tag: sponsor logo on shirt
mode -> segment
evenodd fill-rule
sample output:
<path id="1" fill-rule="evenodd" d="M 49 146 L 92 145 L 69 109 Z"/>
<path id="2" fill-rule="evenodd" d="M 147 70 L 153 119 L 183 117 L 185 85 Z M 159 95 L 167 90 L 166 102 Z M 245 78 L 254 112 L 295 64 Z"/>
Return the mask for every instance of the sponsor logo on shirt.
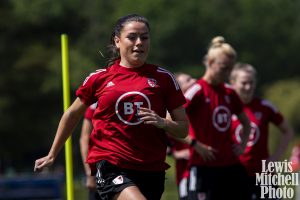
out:
<path id="1" fill-rule="evenodd" d="M 149 98 L 144 94 L 140 92 L 136 91 L 132 91 L 124 94 L 119 97 L 115 105 L 115 110 L 116 114 L 120 120 L 124 123 L 128 125 L 138 125 L 144 122 L 140 120 L 138 116 L 138 112 L 141 106 L 150 109 L 151 109 L 151 104 Z"/>
<path id="2" fill-rule="evenodd" d="M 249 139 L 247 143 L 247 146 L 252 146 L 256 144 L 260 136 L 260 131 L 258 127 L 255 123 L 252 122 L 250 123 L 251 127 L 251 131 L 249 137 Z M 241 143 L 241 136 L 243 133 L 243 128 L 241 124 L 239 124 L 237 128 L 235 130 L 235 136 L 238 143 Z"/>
<path id="3" fill-rule="evenodd" d="M 223 106 L 219 106 L 214 109 L 212 118 L 213 124 L 216 129 L 221 132 L 223 132 L 227 131 L 230 126 L 231 122 L 231 113 L 229 109 L 227 107 Z"/>

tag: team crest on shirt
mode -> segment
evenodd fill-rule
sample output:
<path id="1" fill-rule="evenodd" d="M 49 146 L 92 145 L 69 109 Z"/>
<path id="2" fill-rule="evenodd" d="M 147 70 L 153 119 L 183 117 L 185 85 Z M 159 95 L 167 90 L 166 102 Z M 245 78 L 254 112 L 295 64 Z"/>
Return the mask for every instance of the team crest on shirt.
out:
<path id="1" fill-rule="evenodd" d="M 157 81 L 156 80 L 152 78 L 148 78 L 148 82 L 147 80 L 148 83 L 151 87 L 155 87 L 157 85 Z"/>
<path id="2" fill-rule="evenodd" d="M 118 176 L 114 179 L 113 180 L 112 182 L 116 185 L 122 184 L 124 181 L 123 176 L 120 175 Z"/>

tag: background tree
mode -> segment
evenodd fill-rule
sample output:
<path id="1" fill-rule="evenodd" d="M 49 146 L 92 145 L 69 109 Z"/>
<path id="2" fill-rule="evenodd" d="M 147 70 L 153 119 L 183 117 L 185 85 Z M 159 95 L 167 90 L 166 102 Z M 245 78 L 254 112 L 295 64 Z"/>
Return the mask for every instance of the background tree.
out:
<path id="1" fill-rule="evenodd" d="M 114 23 L 120 16 L 130 13 L 137 13 L 145 16 L 149 19 L 151 26 L 151 41 L 150 62 L 166 66 L 171 72 L 182 71 L 190 73 L 195 77 L 200 77 L 203 72 L 202 59 L 205 53 L 209 42 L 215 35 L 221 35 L 234 46 L 238 53 L 238 61 L 250 63 L 257 67 L 259 78 L 259 93 L 264 94 L 266 88 L 273 86 L 277 81 L 285 80 L 284 84 L 286 88 L 293 87 L 294 82 L 289 82 L 290 77 L 296 81 L 300 74 L 298 48 L 300 41 L 300 28 L 299 24 L 300 14 L 300 2 L 296 0 L 282 1 L 266 0 L 262 1 L 240 0 L 213 0 L 209 1 L 197 0 L 182 1 L 176 0 L 163 0 L 141 1 L 124 0 L 98 1 L 63 0 L 59 1 L 43 0 L 28 0 L 18 1 L 2 0 L 0 4 L 0 58 L 1 62 L 0 85 L 1 92 L 0 101 L 0 173 L 5 173 L 10 166 L 19 171 L 31 171 L 34 159 L 47 152 L 54 136 L 59 118 L 62 113 L 60 33 L 65 33 L 69 34 L 70 64 L 71 94 L 74 100 L 75 90 L 89 73 L 104 66 L 106 60 L 100 55 L 99 50 L 107 58 L 106 47 L 109 41 Z M 282 102 L 291 106 L 285 115 L 294 116 L 297 104 L 289 102 L 294 100 L 285 98 Z M 77 145 L 77 138 L 79 134 L 74 134 L 74 155 L 79 155 Z M 299 133 L 299 119 L 295 117 L 296 132 Z M 286 96 L 273 94 L 281 100 Z M 81 166 L 80 162 L 74 162 L 76 166 Z"/>

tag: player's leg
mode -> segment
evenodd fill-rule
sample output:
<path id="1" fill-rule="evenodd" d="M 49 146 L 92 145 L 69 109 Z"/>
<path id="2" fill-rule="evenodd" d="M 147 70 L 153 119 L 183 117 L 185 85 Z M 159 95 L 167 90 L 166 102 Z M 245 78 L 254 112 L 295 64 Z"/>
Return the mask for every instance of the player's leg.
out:
<path id="1" fill-rule="evenodd" d="M 111 200 L 109 199 L 125 200 L 129 199 L 134 200 L 146 200 L 144 199 L 153 200 L 160 200 L 164 189 L 165 175 L 165 171 L 156 172 L 152 172 L 131 170 L 119 168 L 106 161 L 101 161 L 96 164 L 97 170 L 97 175 L 96 173 L 97 183 L 97 190 L 102 200 Z"/>
<path id="2" fill-rule="evenodd" d="M 132 171 L 127 171 L 128 178 L 129 177 L 130 177 L 139 189 L 144 196 L 149 200 L 160 200 L 164 191 L 165 179 L 165 171 L 152 172 L 144 171 L 140 171 L 130 170 Z"/>
<path id="3" fill-rule="evenodd" d="M 97 191 L 99 195 L 101 200 L 110 200 L 116 197 L 121 194 L 121 193 L 124 189 L 125 191 L 124 194 L 126 196 L 128 190 L 125 190 L 125 189 L 129 187 L 131 186 L 135 186 L 135 183 L 124 175 L 125 173 L 119 168 L 104 160 L 102 160 L 96 164 L 97 172 L 96 177 Z"/>
<path id="4" fill-rule="evenodd" d="M 146 199 L 143 194 L 142 194 L 137 186 L 129 186 L 124 189 L 119 193 L 114 196 L 113 200 L 146 200 Z"/>
<path id="5" fill-rule="evenodd" d="M 241 164 L 234 164 L 236 165 L 225 166 L 220 168 L 219 171 L 219 176 L 218 187 L 214 193 L 214 199 L 226 199 L 239 200 L 241 199 L 246 200 L 250 200 L 250 196 L 249 187 L 247 180 L 247 175 L 245 170 Z"/>
<path id="6" fill-rule="evenodd" d="M 214 186 L 217 182 L 216 181 L 216 174 L 214 173 L 214 169 L 210 169 L 209 167 L 192 166 L 190 169 L 188 181 L 188 198 L 189 200 L 200 199 L 211 200 L 211 196 L 214 188 Z"/>

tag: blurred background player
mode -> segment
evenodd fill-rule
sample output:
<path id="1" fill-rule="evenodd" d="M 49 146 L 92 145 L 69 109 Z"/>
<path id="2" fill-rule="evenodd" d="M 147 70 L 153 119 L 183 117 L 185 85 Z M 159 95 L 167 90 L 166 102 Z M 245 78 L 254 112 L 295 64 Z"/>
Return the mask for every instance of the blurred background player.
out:
<path id="1" fill-rule="evenodd" d="M 291 155 L 290 158 L 290 162 L 292 163 L 292 167 L 293 173 L 299 173 L 300 167 L 300 143 L 298 142 L 299 143 L 295 145 L 292 149 Z M 295 200 L 300 200 L 300 184 L 296 185 L 298 186 L 295 186 L 296 194 Z M 300 177 L 297 178 L 299 178 L 299 182 L 300 182 Z"/>
<path id="2" fill-rule="evenodd" d="M 292 150 L 290 158 L 291 163 L 292 161 L 292 166 L 293 172 L 298 172 L 300 169 L 300 143 L 299 143 L 293 147 Z"/>
<path id="3" fill-rule="evenodd" d="M 190 157 L 189 146 L 188 144 L 182 142 L 177 139 L 170 137 L 169 136 L 170 144 L 170 154 L 174 157 L 175 161 L 176 182 L 180 199 L 186 199 L 187 195 L 187 189 L 188 165 L 188 161 Z M 196 82 L 196 79 L 192 77 L 188 74 L 180 72 L 176 73 L 175 74 L 176 79 L 180 86 L 183 93 Z"/>
<path id="4" fill-rule="evenodd" d="M 87 109 L 84 115 L 80 138 L 80 150 L 84 168 L 86 177 L 86 183 L 85 181 L 86 187 L 87 187 L 89 192 L 88 195 L 88 199 L 91 200 L 96 200 L 100 199 L 100 198 L 96 190 L 96 181 L 95 176 L 92 176 L 90 167 L 86 162 L 88 151 L 89 141 L 90 135 L 93 129 L 92 118 L 95 110 L 97 106 L 97 103 L 95 103 L 90 106 Z"/>
<path id="5" fill-rule="evenodd" d="M 238 156 L 244 151 L 250 132 L 250 123 L 246 115 L 243 111 L 243 104 L 234 90 L 227 84 L 225 84 L 235 63 L 237 55 L 235 51 L 231 45 L 225 42 L 224 38 L 219 36 L 212 39 L 207 53 L 204 58 L 204 62 L 206 69 L 204 76 L 186 91 L 185 96 L 187 100 L 186 106 L 186 111 L 190 124 L 189 131 L 189 135 L 186 141 L 191 147 L 191 157 L 189 161 L 190 166 L 189 181 L 189 199 L 204 199 L 208 200 L 233 199 L 248 199 L 244 185 L 245 170 L 239 161 Z M 232 114 L 236 114 L 245 128 L 241 143 L 237 145 L 233 142 L 230 131 L 231 119 Z"/>
<path id="6" fill-rule="evenodd" d="M 241 162 L 246 168 L 251 189 L 252 199 L 260 199 L 260 185 L 256 186 L 255 173 L 261 173 L 262 160 L 267 160 L 267 162 L 280 161 L 280 160 L 294 134 L 292 129 L 281 113 L 268 101 L 263 99 L 254 97 L 256 82 L 256 71 L 252 65 L 244 63 L 237 63 L 232 70 L 230 78 L 230 83 L 242 100 L 245 105 L 245 111 L 251 122 L 251 134 L 244 153 L 239 157 Z M 275 150 L 270 156 L 268 148 L 269 130 L 269 123 L 273 123 L 280 131 L 282 135 L 280 142 Z M 242 131 L 242 126 L 235 115 L 232 118 L 232 131 L 234 139 L 237 143 L 241 143 Z"/>

